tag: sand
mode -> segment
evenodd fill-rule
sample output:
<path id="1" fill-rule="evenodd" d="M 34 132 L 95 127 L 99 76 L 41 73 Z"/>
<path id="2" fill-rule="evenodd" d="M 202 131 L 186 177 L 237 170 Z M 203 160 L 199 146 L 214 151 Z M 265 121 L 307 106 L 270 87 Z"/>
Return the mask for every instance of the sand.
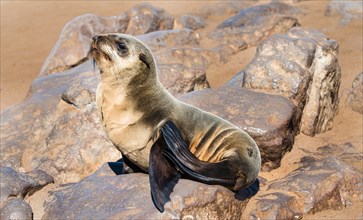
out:
<path id="1" fill-rule="evenodd" d="M 32 81 L 39 73 L 41 66 L 57 39 L 65 23 L 79 15 L 87 13 L 93 13 L 99 15 L 107 16 L 120 14 L 139 2 L 135 1 L 124 1 L 120 2 L 114 1 L 88 1 L 87 3 L 80 1 L 1 1 L 1 110 L 19 102 L 25 97 Z M 354 21 L 343 27 L 339 25 L 340 16 L 324 17 L 327 1 L 303 1 L 293 5 L 302 10 L 302 14 L 297 17 L 303 27 L 321 31 L 332 39 L 337 40 L 340 46 L 339 62 L 342 70 L 339 111 L 334 121 L 334 125 L 331 131 L 311 137 L 301 134 L 297 136 L 292 151 L 286 154 L 280 168 L 268 173 L 260 173 L 268 181 L 283 177 L 289 172 L 297 168 L 297 162 L 305 153 L 301 150 L 306 148 L 312 151 L 319 147 L 329 143 L 340 144 L 351 142 L 362 153 L 363 119 L 362 115 L 352 111 L 347 105 L 345 101 L 353 80 L 356 75 L 363 70 L 363 21 Z M 240 70 L 244 69 L 254 56 L 256 48 L 252 47 L 241 52 L 226 64 L 211 67 L 208 71 L 208 79 L 213 87 L 218 87 L 228 80 Z M 328 210 L 313 215 L 309 214 L 303 219 L 358 219 L 363 217 L 363 203 L 359 201 L 354 201 L 352 206 L 339 210 Z M 174 2 L 160 1 L 153 1 L 152 4 L 166 9 L 170 14 L 177 15 L 196 12 L 205 5 L 206 1 L 178 1 Z M 40 207 L 47 193 L 42 192 L 30 199 L 33 207 Z M 212 16 L 208 21 L 211 27 L 218 25 L 222 17 Z M 363 162 L 354 166 L 363 172 Z M 208 2 L 209 6 L 218 2 Z M 40 217 L 39 213 L 35 216 Z"/>

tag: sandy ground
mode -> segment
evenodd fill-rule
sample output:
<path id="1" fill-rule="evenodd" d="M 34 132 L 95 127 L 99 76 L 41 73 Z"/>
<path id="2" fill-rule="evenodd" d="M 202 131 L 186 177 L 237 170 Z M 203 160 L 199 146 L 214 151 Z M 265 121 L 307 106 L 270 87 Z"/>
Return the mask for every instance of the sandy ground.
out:
<path id="1" fill-rule="evenodd" d="M 86 2 L 76 1 L 1 1 L 1 110 L 22 100 L 25 96 L 32 80 L 38 75 L 41 66 L 57 39 L 65 23 L 78 15 L 89 13 L 107 16 L 116 15 L 125 11 L 134 5 L 141 2 L 129 1 L 118 2 L 114 1 L 90 1 Z M 356 75 L 363 70 L 363 57 L 362 53 L 363 45 L 363 21 L 355 21 L 343 27 L 339 26 L 339 16 L 328 17 L 324 16 L 327 1 L 303 1 L 293 5 L 303 11 L 298 18 L 301 25 L 306 28 L 316 29 L 324 33 L 332 39 L 337 40 L 340 46 L 339 60 L 342 71 L 342 78 L 340 92 L 341 100 L 338 113 L 334 121 L 334 126 L 331 131 L 311 137 L 299 134 L 296 139 L 293 150 L 284 157 L 281 168 L 275 170 L 270 173 L 260 173 L 266 180 L 272 180 L 283 177 L 289 172 L 297 168 L 296 162 L 304 155 L 303 148 L 313 151 L 318 147 L 329 143 L 340 144 L 351 142 L 362 153 L 363 121 L 362 115 L 354 112 L 346 105 L 345 101 L 353 80 Z M 216 66 L 209 68 L 208 77 L 213 87 L 217 87 L 227 81 L 236 73 L 243 68 L 252 60 L 256 48 L 252 47 L 240 53 L 223 66 Z M 363 205 L 362 201 L 355 201 L 354 205 L 341 210 L 330 210 L 307 216 L 303 219 L 363 219 Z M 152 4 L 164 8 L 173 15 L 195 12 L 205 5 L 206 1 L 179 1 L 175 2 L 159 1 L 153 1 Z M 40 192 L 38 197 L 39 201 L 30 201 L 33 207 L 39 207 L 46 196 L 45 192 Z M 212 16 L 208 22 L 217 25 L 221 21 L 219 16 Z M 363 171 L 363 164 L 361 163 L 355 167 Z"/>

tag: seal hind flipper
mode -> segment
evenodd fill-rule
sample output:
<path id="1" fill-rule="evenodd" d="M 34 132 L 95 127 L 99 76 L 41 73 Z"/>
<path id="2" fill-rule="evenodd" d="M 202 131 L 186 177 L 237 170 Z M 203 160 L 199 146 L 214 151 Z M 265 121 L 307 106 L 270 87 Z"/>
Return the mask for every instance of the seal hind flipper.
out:
<path id="1" fill-rule="evenodd" d="M 256 178 L 256 180 L 250 185 L 237 191 L 235 195 L 235 198 L 241 201 L 248 199 L 255 195 L 256 195 L 260 188 L 260 183 L 258 178 Z"/>
<path id="2" fill-rule="evenodd" d="M 191 179 L 199 181 L 204 183 L 211 184 L 218 184 L 230 188 L 234 186 L 236 182 L 235 176 L 236 176 L 231 168 L 233 165 L 229 164 L 229 160 L 224 160 L 216 163 L 212 163 L 206 162 L 200 160 L 191 153 L 187 145 L 183 139 L 178 129 L 173 122 L 169 121 L 161 128 L 161 133 L 165 140 L 167 146 L 167 150 L 162 153 L 173 162 L 185 176 Z"/>
<path id="3" fill-rule="evenodd" d="M 164 210 L 164 206 L 166 202 L 170 201 L 170 195 L 174 187 L 180 178 L 180 173 L 178 173 L 174 165 L 164 157 L 162 152 L 165 150 L 166 145 L 164 141 L 163 137 L 159 137 L 157 141 L 155 142 L 151 148 L 149 159 L 149 179 L 151 191 L 152 200 L 157 209 L 161 212 L 165 211 Z"/>

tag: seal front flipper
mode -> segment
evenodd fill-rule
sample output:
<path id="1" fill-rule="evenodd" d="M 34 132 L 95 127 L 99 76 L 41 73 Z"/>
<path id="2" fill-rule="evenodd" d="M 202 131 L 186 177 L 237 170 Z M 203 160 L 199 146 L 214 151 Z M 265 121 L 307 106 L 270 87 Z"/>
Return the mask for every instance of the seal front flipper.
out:
<path id="1" fill-rule="evenodd" d="M 175 167 L 167 158 L 163 156 L 163 152 L 166 146 L 165 141 L 161 135 L 151 148 L 149 158 L 149 179 L 151 191 L 152 200 L 157 209 L 161 212 L 165 211 L 164 210 L 164 206 L 166 202 L 170 201 L 170 195 L 174 187 L 180 178 L 180 174 L 177 171 Z"/>
<path id="2" fill-rule="evenodd" d="M 186 143 L 183 139 L 178 129 L 173 122 L 169 121 L 161 128 L 161 133 L 168 148 L 162 153 L 177 166 L 182 173 L 182 174 L 191 179 L 205 183 L 210 184 L 215 184 L 222 185 L 226 187 L 230 188 L 234 186 L 236 182 L 235 173 L 233 170 L 233 165 L 228 160 L 224 160 L 219 162 L 213 163 L 205 162 L 200 160 L 191 153 Z"/>

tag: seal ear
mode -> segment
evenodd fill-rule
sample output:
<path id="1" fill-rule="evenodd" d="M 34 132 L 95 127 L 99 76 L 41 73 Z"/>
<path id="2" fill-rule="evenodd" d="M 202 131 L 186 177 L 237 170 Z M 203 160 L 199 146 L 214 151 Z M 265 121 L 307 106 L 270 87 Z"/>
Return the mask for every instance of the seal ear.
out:
<path id="1" fill-rule="evenodd" d="M 143 53 L 141 53 L 139 54 L 139 58 L 148 68 L 149 70 L 150 68 L 150 61 L 148 57 Z"/>
<path id="2" fill-rule="evenodd" d="M 161 212 L 165 211 L 164 210 L 164 206 L 166 202 L 170 201 L 170 195 L 174 187 L 180 178 L 180 175 L 172 164 L 164 157 L 163 153 L 165 149 L 166 144 L 161 134 L 151 148 L 149 159 L 149 179 L 151 191 L 152 200 L 157 209 Z"/>

